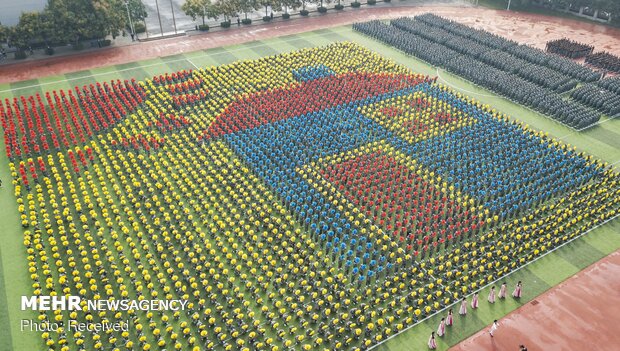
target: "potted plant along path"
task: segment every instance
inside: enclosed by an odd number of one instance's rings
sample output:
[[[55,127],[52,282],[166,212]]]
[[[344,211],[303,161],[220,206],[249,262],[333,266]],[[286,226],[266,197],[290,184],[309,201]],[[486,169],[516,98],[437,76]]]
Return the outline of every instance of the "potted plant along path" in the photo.
[[[351,2],[351,7],[354,8],[359,8],[361,5],[361,3],[357,1],[356,1],[352,3]]]
[[[146,25],[142,22],[136,22],[134,25],[134,30],[136,34],[146,33]]]
[[[104,7],[93,5],[93,1],[78,1],[80,6],[74,7],[76,1],[52,1],[43,10],[25,12],[20,15],[18,23],[10,28],[11,45],[16,48],[15,54],[18,59],[25,58],[30,51],[36,49],[43,49],[47,55],[53,55],[55,51],[54,46],[60,47],[69,44],[76,50],[80,50],[84,48],[83,40],[93,47],[105,47],[108,42],[101,39],[111,35],[114,40],[120,32],[133,34],[143,32],[145,28],[142,22],[147,14],[144,5],[138,0],[126,0],[128,8],[122,6]],[[7,36],[9,36],[8,29],[0,24],[0,42],[4,42]],[[130,11],[132,20],[135,25],[133,29],[125,20],[126,11]],[[109,18],[121,19],[117,21],[108,21]]]
[[[344,5],[341,4],[341,0],[338,0],[337,3],[334,8],[337,10],[342,10],[344,9]]]
[[[306,6],[307,0],[301,0],[302,8],[301,12],[300,10],[300,15],[303,16],[308,16],[310,11],[306,10]]]
[[[289,19],[290,17],[289,8],[291,8],[294,10],[298,8],[301,4],[302,3],[298,0],[280,0],[279,4],[282,10],[283,8],[284,12],[281,17],[284,19]]]
[[[216,6],[212,4],[210,0],[187,0],[181,7],[185,14],[191,17],[194,22],[197,18],[201,18],[203,23],[197,26],[198,30],[203,31],[208,31],[209,27],[206,23],[206,18],[218,19],[220,12]],[[221,22],[221,26],[225,28],[226,26]]]
[[[376,0],[367,0],[367,4],[370,5],[376,5]]]
[[[254,11],[255,7],[255,3],[250,1],[241,1],[237,3],[238,9],[239,11],[243,12],[244,16],[244,17],[241,21],[242,24],[247,25],[251,24],[252,20],[248,17],[248,13]]]
[[[224,17],[224,21],[220,23],[221,28],[229,28],[231,25],[231,17],[236,16],[237,8],[233,0],[218,0],[213,6],[215,18],[222,16]],[[211,1],[207,0],[205,1]]]
[[[268,22],[272,20],[273,18],[273,9],[270,16],[268,12],[270,5],[271,7],[274,3],[273,0],[260,0],[259,3],[259,4],[263,6],[265,10],[265,14],[262,19],[263,19],[264,22]]]
[[[328,9],[324,5],[324,3],[329,3],[332,1],[330,0],[320,0],[318,9],[317,9],[319,13],[326,13]]]

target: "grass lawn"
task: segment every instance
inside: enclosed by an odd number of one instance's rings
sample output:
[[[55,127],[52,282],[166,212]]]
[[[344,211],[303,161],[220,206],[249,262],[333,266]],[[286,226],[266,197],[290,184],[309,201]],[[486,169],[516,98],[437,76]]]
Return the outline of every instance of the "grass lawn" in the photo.
[[[610,120],[583,132],[577,132],[537,113],[502,98],[487,90],[475,86],[443,70],[439,70],[394,49],[355,32],[348,26],[343,26],[226,47],[179,54],[172,56],[66,74],[61,76],[47,77],[16,83],[0,85],[0,99],[4,99],[74,87],[101,81],[132,78],[143,79],[154,75],[205,66],[219,65],[243,59],[252,59],[307,47],[320,46],[338,41],[347,40],[356,42],[418,72],[430,75],[439,75],[441,81],[459,91],[529,124],[532,128],[545,131],[557,138],[610,163],[620,162],[620,119]],[[439,341],[439,349],[446,349],[482,328],[493,320],[510,312],[604,256],[620,248],[620,220],[615,220],[591,232],[579,239],[523,268],[511,276],[510,281],[523,280],[525,295],[521,301],[508,300],[491,305],[484,303],[488,289],[481,292],[481,307],[475,312],[470,312],[465,319],[457,315],[455,323],[448,335]],[[0,177],[4,182],[0,192],[0,205],[3,210],[0,214],[0,331],[0,350],[40,350],[43,346],[37,332],[20,332],[20,319],[36,318],[36,313],[20,311],[20,296],[32,294],[31,281],[28,275],[26,254],[23,243],[21,226],[12,187],[8,182],[11,177],[6,156],[3,151],[0,156]],[[435,316],[421,323],[378,347],[379,350],[399,350],[424,349],[430,332],[436,329],[440,317]]]

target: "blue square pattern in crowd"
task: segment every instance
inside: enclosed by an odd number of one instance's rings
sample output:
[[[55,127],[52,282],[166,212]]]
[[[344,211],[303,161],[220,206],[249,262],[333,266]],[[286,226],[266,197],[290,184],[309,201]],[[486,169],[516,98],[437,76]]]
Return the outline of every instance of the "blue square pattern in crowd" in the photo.
[[[391,139],[394,145],[422,163],[426,168],[441,175],[448,182],[463,192],[472,196],[493,213],[504,219],[535,207],[552,198],[573,190],[587,182],[595,176],[597,171],[594,165],[588,165],[586,160],[571,150],[563,150],[557,147],[550,147],[537,136],[527,133],[516,123],[500,121],[482,113],[475,115],[476,123],[440,137],[428,139],[413,145],[398,139]]]
[[[299,167],[327,156],[334,155],[380,140],[386,140],[396,148],[416,159],[429,169],[442,175],[446,181],[476,199],[494,213],[505,218],[534,207],[544,201],[573,189],[595,176],[595,168],[573,152],[547,147],[539,138],[523,131],[518,125],[494,119],[489,114],[453,95],[428,84],[421,84],[414,88],[410,88],[287,119],[226,135],[225,140],[279,196],[285,205],[333,257],[340,267],[364,280],[373,275],[398,269],[375,246],[371,239],[367,238],[362,229],[349,222],[342,213],[296,171]],[[475,123],[450,133],[412,144],[399,138],[372,120],[360,114],[358,107],[399,95],[405,95],[421,89],[429,95],[445,101],[467,113],[475,119]]]
[[[280,197],[285,205],[296,215],[296,219],[318,238],[320,243],[338,259],[345,269],[359,274],[361,280],[374,273],[373,269],[381,270],[392,267],[368,239],[331,203],[299,174],[295,169],[320,158],[353,149],[371,142],[387,137],[389,132],[369,119],[363,116],[352,107],[339,107],[288,119],[227,135],[226,139],[231,146]]]

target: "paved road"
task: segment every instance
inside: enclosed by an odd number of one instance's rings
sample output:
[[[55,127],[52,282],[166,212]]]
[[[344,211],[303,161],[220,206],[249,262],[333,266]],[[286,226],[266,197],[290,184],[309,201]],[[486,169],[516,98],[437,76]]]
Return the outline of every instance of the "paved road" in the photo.
[[[603,46],[609,51],[615,54],[620,54],[620,30],[603,25],[562,18],[494,10],[490,9],[449,5],[405,6],[401,2],[396,3],[379,7],[366,7],[359,9],[348,9],[337,14],[318,15],[307,18],[284,21],[280,20],[254,27],[245,27],[214,31],[200,35],[178,37],[116,46],[79,54],[19,62],[12,60],[0,66],[0,83],[14,82],[53,75],[57,75],[109,65],[120,64],[181,53],[242,43],[343,25],[359,21],[395,18],[403,16],[414,16],[431,10],[438,15],[509,37],[519,42],[526,42],[543,48],[546,41],[568,32],[578,37],[590,33],[596,33],[589,41],[598,48]],[[539,34],[534,38],[530,37],[533,32]]]

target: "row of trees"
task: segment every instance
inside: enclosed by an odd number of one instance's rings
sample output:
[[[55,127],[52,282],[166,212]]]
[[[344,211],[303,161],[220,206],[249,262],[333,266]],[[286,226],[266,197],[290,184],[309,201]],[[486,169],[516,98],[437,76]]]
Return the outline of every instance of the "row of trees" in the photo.
[[[341,0],[213,0],[186,0],[182,7],[183,11],[194,20],[201,19],[204,26],[207,18],[216,19],[223,17],[225,22],[229,22],[230,18],[243,13],[247,21],[248,13],[264,8],[266,18],[270,15],[268,11],[269,8],[281,8],[287,14],[290,9],[294,9],[301,8],[303,12],[307,4],[311,3],[315,3],[322,7],[326,3],[336,2],[340,5]]]
[[[620,9],[620,5],[617,0],[542,0],[542,2],[546,2],[557,8],[561,8],[567,6],[578,7],[587,7],[597,9],[608,12],[616,11]],[[527,0],[526,3],[535,1]]]
[[[517,1],[513,0],[513,3],[519,4],[525,6],[536,3],[545,5],[550,7],[550,8],[563,10],[569,8],[574,9],[587,8],[591,10],[596,10],[610,14],[612,19],[616,19],[620,18],[620,1],[616,0],[519,0]]]
[[[128,8],[133,21],[142,21],[147,15],[145,7],[140,0],[50,0],[42,12],[26,12],[22,13],[18,24],[12,27],[4,27],[0,25],[0,41],[7,41],[12,46],[22,51],[33,46],[44,46],[48,47],[68,44],[79,45],[80,41],[90,39],[102,39],[110,35],[114,37],[129,28]]]

